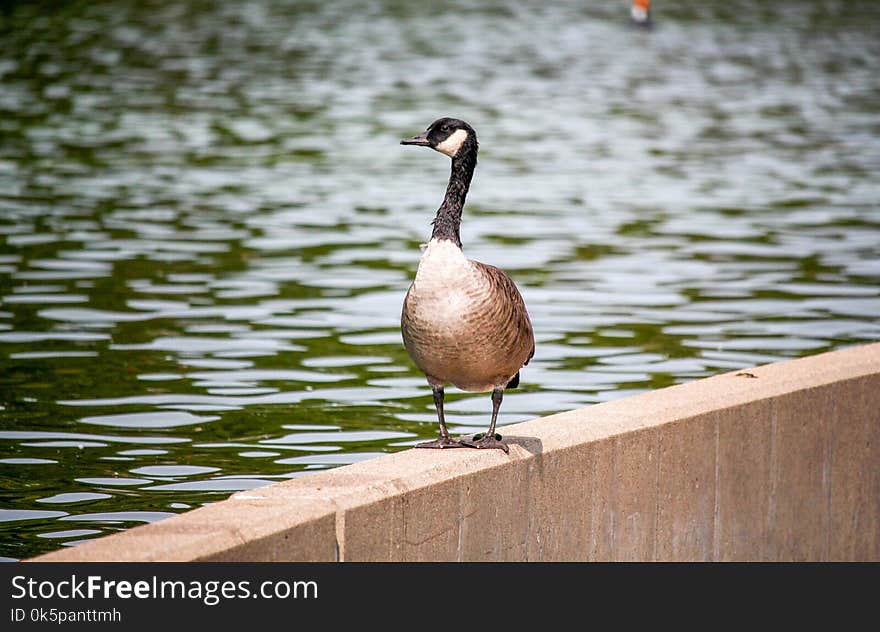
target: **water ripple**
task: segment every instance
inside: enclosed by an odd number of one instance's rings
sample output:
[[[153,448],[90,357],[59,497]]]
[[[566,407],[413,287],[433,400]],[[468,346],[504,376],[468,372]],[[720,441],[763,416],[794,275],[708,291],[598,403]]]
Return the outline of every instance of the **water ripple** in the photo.
[[[161,518],[264,484],[406,448],[438,432],[430,390],[401,347],[399,312],[449,173],[443,157],[397,145],[441,114],[462,116],[479,129],[481,154],[461,229],[467,255],[510,271],[529,306],[538,343],[519,390],[506,393],[499,424],[507,424],[749,366],[880,340],[880,168],[877,3],[806,0],[794,11],[780,3],[660,3],[653,31],[632,30],[617,3],[527,3],[500,5],[463,0],[444,10],[429,3],[271,2],[192,4],[97,0],[60,9],[44,3],[15,3],[0,16],[0,423],[0,479],[5,503],[0,555],[20,558]],[[447,419],[456,434],[484,431],[492,408],[489,396],[447,389]]]

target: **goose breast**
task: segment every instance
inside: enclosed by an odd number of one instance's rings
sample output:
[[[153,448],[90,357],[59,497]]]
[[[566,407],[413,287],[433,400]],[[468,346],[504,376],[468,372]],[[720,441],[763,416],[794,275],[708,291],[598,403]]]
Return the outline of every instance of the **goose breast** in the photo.
[[[533,332],[525,306],[520,294],[510,278],[500,269],[467,259],[457,245],[448,240],[431,240],[423,254],[415,279],[404,300],[402,323],[404,345],[415,363],[425,374],[432,385],[451,383],[464,390],[483,391],[505,385],[529,359],[534,349]]]

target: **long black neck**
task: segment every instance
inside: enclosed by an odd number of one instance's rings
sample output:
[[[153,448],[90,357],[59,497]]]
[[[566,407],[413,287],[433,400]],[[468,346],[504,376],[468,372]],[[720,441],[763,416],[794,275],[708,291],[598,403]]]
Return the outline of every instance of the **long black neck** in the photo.
[[[432,239],[447,239],[452,241],[460,248],[461,244],[459,231],[462,211],[477,161],[477,142],[470,137],[452,160],[451,172],[445,196],[442,204],[438,210],[433,221]]]

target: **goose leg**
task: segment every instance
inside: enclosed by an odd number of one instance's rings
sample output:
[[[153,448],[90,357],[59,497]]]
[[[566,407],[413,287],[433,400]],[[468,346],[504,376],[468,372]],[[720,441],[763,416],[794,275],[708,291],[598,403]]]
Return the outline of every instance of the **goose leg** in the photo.
[[[496,424],[499,411],[503,396],[503,387],[496,387],[492,393],[492,398],[493,408],[490,426],[487,432],[482,436],[476,435],[473,441],[463,442],[466,446],[487,449],[500,449],[509,454],[509,447],[501,441],[501,437],[495,433]]]
[[[457,448],[464,447],[460,441],[451,438],[446,427],[443,409],[444,394],[444,390],[442,386],[432,386],[435,407],[437,411],[441,437],[432,441],[416,444],[416,448]]]

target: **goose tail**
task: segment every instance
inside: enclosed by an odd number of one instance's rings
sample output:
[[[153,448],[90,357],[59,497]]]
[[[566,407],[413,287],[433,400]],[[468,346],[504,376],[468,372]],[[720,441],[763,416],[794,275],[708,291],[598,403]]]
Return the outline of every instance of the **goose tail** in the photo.
[[[515,376],[507,383],[505,389],[513,389],[518,387],[520,382],[520,372],[517,372]]]

